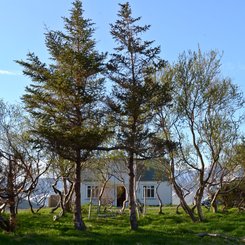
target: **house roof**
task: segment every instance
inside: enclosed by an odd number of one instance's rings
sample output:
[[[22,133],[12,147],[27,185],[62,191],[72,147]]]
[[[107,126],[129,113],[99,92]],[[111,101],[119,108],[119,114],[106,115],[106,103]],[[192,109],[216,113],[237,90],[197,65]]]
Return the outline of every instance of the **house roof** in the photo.
[[[150,166],[146,166],[142,164],[138,164],[136,172],[136,181],[168,181],[168,179],[165,173],[164,168],[164,167],[156,169],[156,168]],[[98,172],[96,175],[96,172],[90,169],[84,169],[82,172],[81,176],[82,182],[89,182],[98,181]],[[128,175],[127,171],[124,171],[124,173],[127,177]]]
[[[147,168],[149,169],[145,169],[140,179],[140,181],[166,181],[168,180],[166,176],[163,172],[164,171],[156,171],[158,170],[151,168]]]

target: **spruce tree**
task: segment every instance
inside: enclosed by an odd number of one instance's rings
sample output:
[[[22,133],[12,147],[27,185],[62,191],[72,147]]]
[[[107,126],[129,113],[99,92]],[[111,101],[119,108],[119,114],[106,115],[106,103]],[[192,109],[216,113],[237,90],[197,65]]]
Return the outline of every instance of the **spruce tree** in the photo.
[[[143,41],[140,36],[149,29],[149,25],[140,26],[136,24],[141,18],[133,18],[129,3],[120,4],[120,9],[118,15],[118,19],[115,24],[111,24],[111,34],[117,45],[108,64],[108,69],[109,77],[114,84],[113,86],[112,97],[107,101],[110,108],[112,117],[114,121],[116,130],[118,145],[125,150],[129,172],[129,197],[130,219],[131,229],[136,230],[138,227],[136,212],[135,180],[136,159],[145,159],[147,153],[156,134],[153,127],[152,121],[153,121],[156,102],[166,104],[171,98],[163,95],[167,94],[165,89],[160,83],[156,81],[154,74],[165,65],[165,61],[159,57],[160,47],[152,47],[153,41]]]
[[[102,110],[102,105],[104,90],[104,79],[100,77],[104,67],[103,62],[106,55],[98,53],[95,49],[95,41],[92,36],[94,33],[93,23],[88,19],[84,19],[81,1],[76,0],[73,5],[69,18],[64,18],[64,32],[58,31],[48,31],[46,34],[46,45],[51,57],[51,64],[48,65],[44,63],[33,53],[27,54],[27,61],[17,61],[20,65],[24,67],[23,73],[32,79],[31,85],[27,87],[23,99],[26,107],[34,119],[33,133],[38,137],[40,146],[45,147],[58,154],[63,158],[74,162],[75,166],[75,196],[74,219],[74,225],[77,230],[85,230],[86,228],[82,218],[81,207],[81,195],[80,191],[81,179],[81,169],[83,164],[90,156],[92,151],[98,147],[108,136],[108,131],[105,125],[104,114]]]

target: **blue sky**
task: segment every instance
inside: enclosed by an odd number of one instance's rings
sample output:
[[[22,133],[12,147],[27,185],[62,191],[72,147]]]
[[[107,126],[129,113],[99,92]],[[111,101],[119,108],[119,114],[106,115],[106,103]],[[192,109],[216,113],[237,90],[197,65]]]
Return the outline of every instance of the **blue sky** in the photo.
[[[245,94],[245,0],[239,0],[137,0],[129,0],[135,17],[142,16],[141,24],[151,24],[151,29],[144,37],[149,40],[156,40],[156,45],[161,45],[163,58],[171,62],[176,61],[179,54],[190,49],[195,51],[200,44],[201,49],[205,51],[213,49],[223,52],[222,65],[222,72],[224,77],[228,76],[239,86]],[[22,75],[21,67],[14,62],[14,60],[25,59],[26,55],[29,51],[33,52],[40,57],[42,61],[49,62],[44,40],[45,26],[51,30],[63,30],[63,24],[62,16],[69,16],[72,1],[68,0],[0,0],[0,29],[1,33],[0,46],[0,98],[11,103],[15,103],[20,101],[20,97],[24,92],[25,86],[29,84],[30,80]],[[124,1],[112,0],[84,0],[83,3],[86,17],[91,18],[95,24],[96,29],[95,36],[98,49],[102,51],[111,51],[114,45],[109,32],[109,23],[113,23],[117,17],[118,3],[124,3]]]

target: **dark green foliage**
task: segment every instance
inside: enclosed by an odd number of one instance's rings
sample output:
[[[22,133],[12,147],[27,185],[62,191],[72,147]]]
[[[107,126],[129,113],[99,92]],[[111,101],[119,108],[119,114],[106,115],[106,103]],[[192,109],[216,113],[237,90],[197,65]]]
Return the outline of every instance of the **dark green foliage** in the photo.
[[[142,26],[136,25],[141,18],[133,18],[129,4],[120,4],[121,8],[118,14],[119,18],[114,25],[111,25],[111,32],[113,39],[117,42],[116,52],[111,55],[111,59],[108,65],[110,79],[114,82],[113,93],[113,98],[108,100],[108,104],[111,109],[116,125],[118,126],[117,137],[120,144],[124,145],[127,151],[131,151],[138,155],[145,154],[150,142],[149,140],[153,137],[154,133],[150,127],[154,114],[154,110],[155,102],[161,98],[161,103],[165,104],[171,100],[168,88],[162,86],[156,81],[155,76],[157,71],[164,67],[165,61],[159,57],[160,47],[152,47],[153,41],[143,41],[140,36],[145,32],[149,30],[149,25]]]
[[[237,166],[235,165],[240,166],[241,170],[243,169],[244,172],[245,166],[245,139],[243,136],[242,141],[242,142],[234,146],[232,150],[233,150],[233,157],[231,158],[230,165],[232,166],[234,166],[232,165]]]
[[[112,121],[115,125],[118,145],[125,150],[128,159],[127,163],[129,170],[129,195],[130,217],[130,223],[133,230],[137,230],[136,207],[136,201],[134,196],[135,160],[138,157],[144,158],[153,156],[148,149],[152,149],[152,140],[155,136],[155,132],[153,126],[154,113],[157,106],[167,104],[171,99],[168,88],[161,85],[161,83],[156,81],[155,76],[156,72],[164,67],[165,61],[159,57],[160,47],[152,47],[153,41],[143,41],[140,36],[149,29],[150,25],[140,26],[137,24],[140,18],[133,18],[129,3],[120,4],[120,9],[118,15],[118,19],[115,23],[111,25],[111,34],[117,45],[115,49],[115,53],[111,54],[111,59],[107,65],[109,78],[114,82],[112,97],[107,99],[107,103],[110,109]]]
[[[236,180],[226,184],[224,184],[221,190],[221,195],[220,193],[219,198],[226,208],[236,207],[240,208],[241,207],[245,208],[245,181]]]
[[[28,76],[32,79],[33,83],[26,88],[26,94],[22,97],[28,111],[32,114],[35,119],[35,124],[34,131],[38,136],[41,144],[47,146],[64,158],[75,161],[76,157],[76,150],[80,149],[85,159],[89,152],[98,146],[104,139],[107,132],[104,123],[101,101],[103,100],[104,89],[103,85],[104,81],[100,74],[104,68],[103,66],[104,54],[99,54],[95,49],[95,42],[92,37],[94,30],[91,21],[83,18],[83,13],[82,6],[80,1],[74,1],[70,18],[64,18],[65,28],[65,32],[55,31],[50,31],[46,33],[46,45],[51,57],[52,63],[49,65],[43,64],[35,54],[29,53],[27,57],[27,61],[16,61],[24,67],[24,74]]]
[[[27,61],[16,61],[24,67],[24,74],[31,78],[33,83],[26,89],[26,93],[23,98],[26,108],[31,114],[34,119],[33,133],[36,141],[41,147],[45,147],[57,154],[64,159],[70,160],[75,163],[74,189],[75,193],[74,224],[75,228],[79,230],[85,230],[86,228],[82,221],[81,210],[81,196],[80,192],[81,176],[81,166],[90,156],[92,152],[108,137],[109,133],[105,120],[103,106],[102,104],[104,91],[104,79],[100,76],[104,68],[103,61],[106,55],[98,53],[95,49],[95,41],[92,37],[94,32],[93,25],[90,20],[84,19],[81,1],[76,0],[71,11],[70,18],[64,18],[64,32],[56,31],[48,31],[46,35],[46,45],[51,57],[52,63],[49,65],[43,64],[35,54],[29,53],[27,57]]]

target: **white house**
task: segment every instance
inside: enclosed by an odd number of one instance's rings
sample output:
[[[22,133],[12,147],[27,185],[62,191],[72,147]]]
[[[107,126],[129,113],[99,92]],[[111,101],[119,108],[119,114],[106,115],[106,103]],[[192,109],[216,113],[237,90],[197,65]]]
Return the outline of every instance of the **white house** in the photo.
[[[168,204],[172,204],[172,186],[164,176],[161,180],[157,180],[156,175],[156,171],[153,169],[145,169],[141,175],[142,176],[137,177],[138,181],[136,181],[136,197],[138,201],[147,205],[151,205],[155,206],[159,204],[158,196],[161,198],[162,204],[166,205]],[[129,184],[127,171],[123,173],[117,174],[107,174],[107,178],[103,178],[105,183],[106,179],[107,181],[106,186],[102,198],[102,203],[109,203],[113,205],[118,207],[122,206],[123,202],[127,197]],[[82,204],[89,203],[91,199],[94,204],[98,204],[98,197],[100,192],[103,185],[103,181],[98,181],[95,174],[90,171],[86,171],[82,178],[81,193],[81,198]]]

